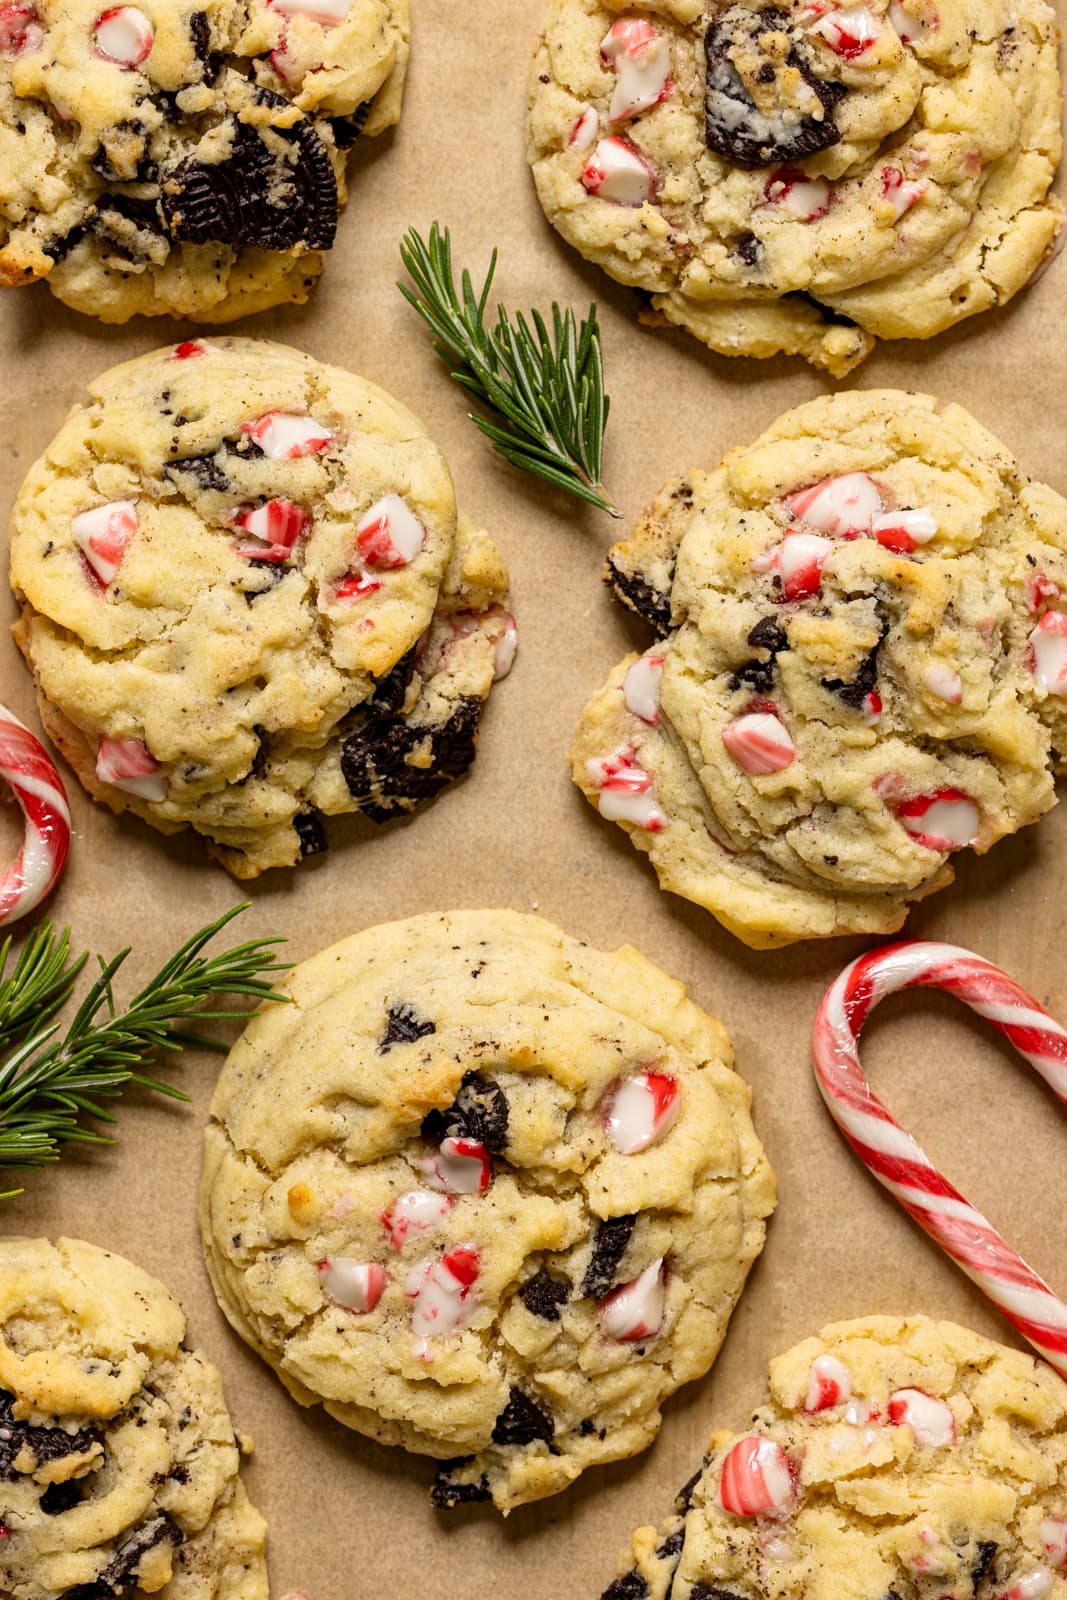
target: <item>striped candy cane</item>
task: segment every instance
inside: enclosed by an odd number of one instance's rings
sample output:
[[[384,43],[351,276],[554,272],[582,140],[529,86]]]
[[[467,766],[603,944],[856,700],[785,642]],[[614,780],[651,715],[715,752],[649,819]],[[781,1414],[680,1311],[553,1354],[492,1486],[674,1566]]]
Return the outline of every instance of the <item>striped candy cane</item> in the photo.
[[[1010,977],[994,965],[961,948],[934,942],[905,942],[868,953],[847,968],[825,994],[813,1029],[813,1062],[820,1093],[844,1137],[883,1186],[1004,1313],[1031,1345],[1067,1378],[1067,1307],[975,1208],[936,1170],[916,1141],[900,1127],[870,1087],[858,1059],[858,1038],[868,1014],[884,996],[905,988],[935,987],[955,995],[993,1024],[1037,1070],[1063,1102],[1067,1102],[1067,1033]]]
[[[25,841],[16,859],[0,877],[0,927],[28,914],[51,892],[63,870],[70,847],[71,823],[65,791],[55,766],[36,737],[4,707],[0,705],[0,777],[8,783],[25,817]]]

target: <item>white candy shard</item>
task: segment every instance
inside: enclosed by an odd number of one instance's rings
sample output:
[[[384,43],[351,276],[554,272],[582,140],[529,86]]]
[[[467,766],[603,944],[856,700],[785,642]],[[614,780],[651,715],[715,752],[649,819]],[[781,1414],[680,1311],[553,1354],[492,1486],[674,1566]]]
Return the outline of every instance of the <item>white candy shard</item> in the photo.
[[[36,6],[15,0],[0,5],[0,58],[10,59],[39,49],[44,42],[44,32]]]
[[[614,123],[640,114],[663,100],[670,92],[670,53],[666,41],[648,21],[632,17],[624,17],[616,20],[601,43],[601,54],[605,63],[614,65],[617,80],[609,112],[609,120]]]
[[[1046,1567],[1039,1566],[1021,1576],[1007,1592],[1006,1600],[1042,1600],[1049,1594],[1055,1583],[1055,1574]]]
[[[897,815],[906,831],[925,847],[936,850],[950,850],[964,847],[974,843],[980,831],[980,812],[974,802],[960,791],[948,789],[908,801],[897,807]]]
[[[815,1413],[838,1406],[849,1400],[852,1394],[851,1375],[847,1367],[838,1359],[828,1354],[819,1357],[814,1361],[810,1370],[808,1386],[804,1407],[806,1413]]]
[[[844,59],[855,60],[871,48],[882,32],[882,22],[865,4],[826,12],[810,25],[810,31],[821,35],[835,52]]]
[[[869,532],[883,508],[882,496],[875,481],[867,473],[853,472],[820,482],[784,497],[785,503],[794,517],[821,532],[843,538],[854,538]]]
[[[443,1141],[436,1156],[419,1158],[419,1166],[431,1188],[454,1194],[483,1194],[489,1187],[491,1162],[488,1150],[481,1142],[459,1137],[447,1137]]]
[[[121,6],[107,9],[97,17],[93,30],[95,54],[116,64],[130,68],[140,65],[151,52],[154,42],[154,30],[148,17],[138,8],[131,6]]]
[[[325,27],[333,26],[347,17],[351,9],[352,0],[269,0],[269,4],[275,9],[287,16],[305,16]]]
[[[785,169],[773,175],[766,184],[764,194],[767,203],[781,207],[786,214],[805,223],[815,222],[828,212],[832,198],[832,187],[826,179],[810,177],[798,170]]]
[[[168,784],[159,764],[142,741],[135,739],[119,740],[103,737],[99,747],[95,771],[99,780],[147,801],[159,802],[167,798]]]
[[[653,776],[636,761],[636,752],[630,747],[622,747],[605,758],[589,758],[586,765],[591,780],[600,791],[598,806],[601,814],[609,820],[626,821],[652,832],[661,831],[666,825],[667,819],[655,800]]]
[[[917,1445],[934,1448],[953,1443],[956,1437],[956,1426],[953,1412],[946,1402],[916,1389],[906,1388],[894,1392],[889,1399],[888,1408],[891,1421],[898,1425],[905,1424],[911,1426]]]
[[[761,1435],[749,1435],[737,1441],[727,1453],[723,1461],[716,1503],[727,1513],[743,1516],[779,1516],[789,1509],[795,1497],[795,1484],[789,1461],[782,1447],[776,1442]]]
[[[412,1267],[405,1284],[405,1295],[415,1301],[411,1314],[411,1328],[417,1339],[454,1334],[469,1325],[479,1305],[473,1288],[479,1276],[480,1264],[478,1250],[472,1247],[456,1247],[441,1258],[424,1258]]]
[[[927,185],[923,182],[918,182],[905,180],[904,174],[900,168],[886,166],[881,172],[883,197],[892,207],[894,220],[899,220],[925,193]]]
[[[72,535],[93,571],[105,587],[113,581],[127,547],[139,528],[136,502],[125,500],[100,505],[75,516],[71,524]]]
[[[669,1075],[649,1069],[637,1074],[623,1082],[610,1097],[604,1113],[604,1123],[608,1138],[616,1150],[625,1155],[638,1153],[660,1138],[673,1124],[680,1108],[680,1097],[676,1080]]]
[[[321,452],[328,448],[334,437],[332,431],[309,416],[278,412],[269,412],[253,423],[242,424],[242,431],[250,437],[269,460],[293,459]]]
[[[631,666],[624,679],[623,690],[626,705],[629,710],[647,724],[656,725],[659,720],[660,688],[665,658],[656,655],[642,656]]]
[[[788,767],[795,758],[795,746],[788,730],[776,715],[766,712],[752,712],[740,716],[723,730],[722,737],[725,747],[745,772],[751,775],[765,775],[781,771]]]
[[[959,704],[962,699],[962,682],[958,673],[944,664],[936,663],[929,666],[923,671],[922,678],[923,685],[929,693],[951,704]]]
[[[1038,1531],[1046,1554],[1053,1567],[1064,1566],[1067,1562],[1067,1519],[1051,1517],[1043,1520]]]
[[[343,1257],[321,1260],[317,1266],[323,1290],[329,1299],[339,1306],[356,1313],[365,1313],[374,1309],[381,1297],[387,1278],[385,1268],[379,1263],[366,1263]]]
[[[1067,696],[1067,614],[1051,611],[1046,613],[1029,637],[1032,671],[1038,686],[1056,697]]]
[[[664,1262],[661,1257],[644,1270],[637,1279],[614,1290],[600,1302],[599,1313],[602,1330],[609,1337],[622,1342],[631,1342],[656,1336],[662,1326],[666,1304],[666,1275]]]
[[[382,1214],[381,1220],[389,1235],[394,1248],[401,1249],[410,1235],[425,1235],[440,1226],[450,1212],[453,1202],[447,1195],[421,1190],[412,1190],[401,1195]]]
[[[914,508],[881,513],[872,519],[869,529],[880,544],[899,553],[910,553],[913,547],[924,545],[934,538],[938,530],[937,520],[930,512],[922,508]]]
[[[898,0],[890,0],[887,12],[887,19],[903,43],[912,44],[925,38],[932,29],[926,22],[908,13]]]
[[[599,131],[599,117],[593,106],[588,106],[582,112],[572,126],[568,139],[568,147],[583,153],[592,147],[596,141]]]
[[[833,547],[831,541],[819,535],[788,530],[776,553],[778,567],[782,583],[782,595],[784,600],[793,601],[808,598],[820,589],[822,568]]]
[[[426,531],[405,501],[396,493],[389,493],[376,502],[367,512],[356,528],[356,542],[361,554],[368,565],[376,567],[397,568],[410,563],[420,551],[425,541]]]
[[[652,167],[632,145],[618,137],[608,137],[599,141],[592,156],[581,174],[581,182],[588,192],[606,201],[623,206],[638,207],[652,199],[656,190],[656,178]]]
[[[510,612],[503,612],[501,628],[494,641],[494,681],[500,681],[509,674],[514,663],[518,647],[518,630],[515,617]]]

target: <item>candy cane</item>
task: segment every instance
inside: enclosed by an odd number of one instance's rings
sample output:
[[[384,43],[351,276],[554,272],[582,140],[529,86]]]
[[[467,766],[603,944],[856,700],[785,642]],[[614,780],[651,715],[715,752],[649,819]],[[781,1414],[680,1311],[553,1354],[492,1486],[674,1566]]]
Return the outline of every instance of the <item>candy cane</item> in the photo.
[[[0,927],[29,913],[51,892],[63,870],[70,847],[71,823],[66,794],[55,766],[36,737],[4,707],[0,705],[0,777],[8,782],[25,818],[25,839],[17,858],[0,878]]]
[[[1067,1307],[975,1208],[936,1170],[916,1141],[899,1126],[870,1087],[858,1060],[858,1036],[869,1013],[884,996],[907,987],[935,987],[955,995],[992,1024],[1037,1070],[1063,1102],[1067,1102],[1067,1033],[1010,977],[994,965],[961,948],[941,943],[905,942],[868,953],[848,967],[824,995],[813,1029],[813,1062],[820,1093],[844,1137],[883,1186],[1007,1316],[1017,1329],[1062,1375],[1067,1376]]]

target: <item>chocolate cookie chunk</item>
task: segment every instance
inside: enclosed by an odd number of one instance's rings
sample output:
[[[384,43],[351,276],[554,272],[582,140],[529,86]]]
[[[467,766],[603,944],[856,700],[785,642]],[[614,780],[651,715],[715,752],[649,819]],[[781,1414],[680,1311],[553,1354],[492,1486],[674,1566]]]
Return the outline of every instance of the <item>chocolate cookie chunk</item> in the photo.
[[[785,13],[773,7],[758,10],[735,4],[716,16],[704,39],[707,67],[706,110],[706,141],[710,149],[745,167],[792,163],[838,143],[841,135],[833,119],[833,108],[844,93],[842,85],[823,80],[814,73],[811,50]]]
[[[443,723],[420,725],[399,720],[383,723],[371,722],[345,739],[341,754],[341,772],[360,810],[374,821],[384,822],[412,809],[466,773],[475,758],[482,701],[469,697],[460,699]]]

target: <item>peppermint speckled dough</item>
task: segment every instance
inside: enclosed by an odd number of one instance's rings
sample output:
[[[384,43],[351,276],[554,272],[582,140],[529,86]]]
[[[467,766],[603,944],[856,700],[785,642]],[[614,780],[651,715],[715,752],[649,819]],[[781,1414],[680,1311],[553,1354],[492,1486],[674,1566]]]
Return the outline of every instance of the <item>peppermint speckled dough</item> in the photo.
[[[106,7],[98,0],[4,0],[0,7],[0,284],[16,286],[44,276],[60,301],[113,323],[141,314],[168,314],[221,322],[306,297],[334,240],[339,209],[346,197],[346,153],[360,133],[379,134],[398,120],[408,51],[409,0],[201,0]]]
[[[706,5],[699,0],[550,0],[532,72],[529,153],[540,200],[550,221],[578,251],[620,281],[650,292],[660,320],[678,323],[723,355],[796,354],[840,377],[869,353],[875,338],[930,337],[965,317],[1008,300],[1033,276],[1060,231],[1061,207],[1048,193],[1061,152],[1057,33],[1053,10],[1041,0],[875,0],[836,8],[819,0]]]
[[[86,788],[115,811],[130,809],[164,833],[192,826],[234,875],[246,879],[327,847],[320,816],[360,809],[378,821],[410,809],[465,771],[474,757],[479,717],[494,676],[505,672],[514,649],[514,623],[503,607],[508,581],[494,544],[458,516],[446,462],[411,412],[373,385],[284,346],[224,337],[159,350],[100,376],[23,484],[12,519],[11,578],[23,609],[15,636],[36,676],[42,721]]]
[[[248,1500],[238,1473],[241,1450],[227,1411],[219,1373],[200,1353],[184,1349],[185,1318],[165,1286],[125,1259],[75,1239],[47,1240],[10,1236],[0,1239],[0,1591],[5,1600],[138,1600],[152,1593],[162,1600],[268,1600],[263,1520]]]
[[[903,924],[910,902],[952,882],[950,854],[969,844],[979,852],[1038,818],[1054,804],[1053,778],[1067,750],[1067,501],[1026,478],[1005,448],[960,407],[901,392],[869,391],[821,399],[787,413],[752,446],[733,450],[714,473],[696,471],[664,488],[629,540],[611,552],[607,577],[621,601],[647,618],[663,639],[643,658],[628,655],[585,709],[572,750],[574,781],[650,857],[663,886],[703,906],[753,948],[836,934],[892,932]]]
[[[341,1422],[384,1443],[446,1459],[433,1493],[438,1506],[490,1498],[502,1512],[565,1488],[588,1466],[634,1455],[656,1436],[663,1400],[711,1366],[751,1264],[762,1247],[774,1180],[751,1125],[748,1089],[729,1067],[732,1051],[723,1028],[686,999],[684,990],[628,946],[610,955],[587,948],[540,919],[500,910],[423,916],[359,933],[298,967],[280,987],[293,1001],[252,1021],[222,1070],[207,1135],[200,1210],[208,1267],[224,1313],[303,1405],[319,1401]]]
[[[604,1591],[603,1600],[935,1600],[1062,1600],[1067,1593],[1067,1385],[1044,1362],[994,1343],[956,1324],[881,1316],[833,1325],[770,1363],[770,1399],[754,1412],[749,1433],[715,1433],[702,1470],[679,1495],[676,1514],[660,1529],[637,1529],[622,1575]]]

